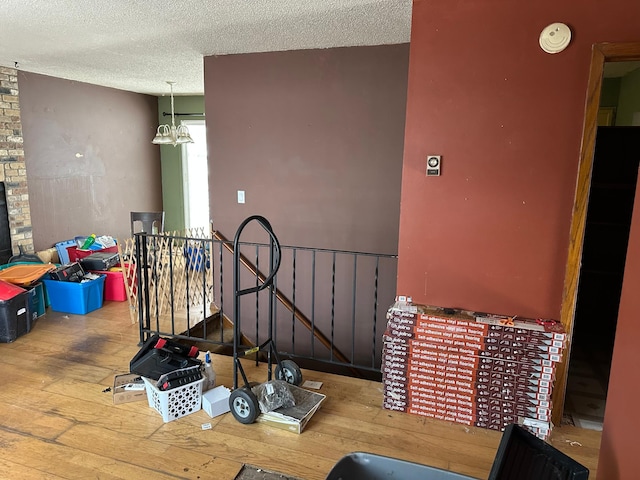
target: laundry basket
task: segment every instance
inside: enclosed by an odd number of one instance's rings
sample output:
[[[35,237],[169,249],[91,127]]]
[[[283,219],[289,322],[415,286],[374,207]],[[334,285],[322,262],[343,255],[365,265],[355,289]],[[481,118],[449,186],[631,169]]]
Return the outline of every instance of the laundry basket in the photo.
[[[162,416],[165,423],[182,417],[200,410],[202,402],[202,386],[204,382],[204,378],[199,380],[170,390],[164,391],[159,390],[156,386],[155,381],[142,377],[145,383],[149,407],[153,408]]]

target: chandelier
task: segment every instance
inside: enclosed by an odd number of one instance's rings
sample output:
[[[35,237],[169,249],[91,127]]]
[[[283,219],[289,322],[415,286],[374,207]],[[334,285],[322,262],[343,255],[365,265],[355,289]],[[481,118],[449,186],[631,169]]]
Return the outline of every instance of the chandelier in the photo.
[[[171,125],[165,124],[158,127],[156,135],[152,141],[153,144],[167,145],[169,144],[175,146],[179,144],[189,143],[193,143],[193,141],[186,126],[184,125],[180,125],[176,127],[175,122],[173,87],[175,82],[167,81],[170,86],[171,92]]]

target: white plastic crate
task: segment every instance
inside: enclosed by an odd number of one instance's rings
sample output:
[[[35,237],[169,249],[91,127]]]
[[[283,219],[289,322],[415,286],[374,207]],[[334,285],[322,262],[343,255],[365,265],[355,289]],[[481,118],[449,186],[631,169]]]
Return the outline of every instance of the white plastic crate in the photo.
[[[155,381],[142,377],[145,383],[149,407],[153,408],[162,415],[164,422],[169,422],[200,410],[202,402],[202,386],[204,382],[204,378],[199,380],[170,390],[164,391],[159,390],[156,386]]]

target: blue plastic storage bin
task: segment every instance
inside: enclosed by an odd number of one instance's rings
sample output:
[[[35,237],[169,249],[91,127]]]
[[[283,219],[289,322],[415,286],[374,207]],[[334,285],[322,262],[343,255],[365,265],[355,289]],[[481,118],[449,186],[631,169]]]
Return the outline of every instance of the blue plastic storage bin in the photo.
[[[50,308],[55,311],[76,314],[84,314],[101,308],[103,304],[105,279],[106,275],[102,274],[99,278],[91,281],[80,283],[60,281],[51,279],[43,279],[50,303]]]
[[[67,248],[68,247],[77,245],[76,244],[75,240],[71,239],[73,240],[68,240],[54,244],[58,253],[59,259],[61,264],[66,264],[70,262]]]

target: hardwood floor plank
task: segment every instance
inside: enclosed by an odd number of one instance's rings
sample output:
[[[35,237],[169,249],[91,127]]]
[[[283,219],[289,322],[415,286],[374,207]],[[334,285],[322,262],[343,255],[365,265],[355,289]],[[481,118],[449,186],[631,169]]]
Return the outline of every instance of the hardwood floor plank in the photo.
[[[27,436],[17,434],[0,429],[0,442],[2,454],[1,458],[8,459],[28,471],[36,478],[62,478],[70,480],[85,480],[91,478],[99,478],[103,480],[127,480],[150,477],[165,480],[180,478],[196,478],[185,474],[177,475],[168,475],[153,468],[142,468],[135,463],[116,461],[109,455],[110,449],[104,451],[107,455],[90,453],[78,448],[70,448],[55,442],[43,442],[38,439]],[[23,478],[11,472],[7,479],[19,479]],[[40,477],[35,476],[37,471],[42,473]]]
[[[46,442],[54,439],[62,433],[73,426],[73,422],[67,419],[47,414],[27,406],[13,404],[0,401],[2,415],[0,415],[0,428],[6,431],[9,431],[39,438]]]
[[[7,479],[34,480],[63,480],[66,478],[57,475],[42,471],[7,460],[9,459],[0,458],[0,478]]]
[[[109,458],[128,464],[133,464],[166,475],[182,478],[199,479],[214,478],[222,480],[233,480],[241,468],[242,464],[222,458],[215,451],[202,452],[194,448],[188,448],[188,444],[197,445],[197,432],[191,435],[183,445],[178,445],[154,440],[153,437],[145,439],[133,438],[127,433],[111,432],[106,436],[103,428],[83,424],[74,427],[63,434],[56,440],[61,444],[73,449],[95,455],[99,455],[103,452],[109,452]]]
[[[229,461],[256,465],[266,469],[285,473],[292,476],[309,480],[323,480],[330,469],[335,462],[321,456],[319,451],[309,453],[285,447],[282,434],[297,435],[277,429],[266,428],[259,424],[242,425],[231,419],[235,424],[230,425],[231,433],[222,421],[214,431],[208,431],[196,432],[191,429],[189,435],[176,435],[176,431],[171,431],[160,429],[152,436],[160,442],[180,445],[184,448],[204,453],[211,453],[211,447],[209,443],[214,436],[217,447],[215,451],[216,455]],[[298,444],[301,439],[297,438]]]

